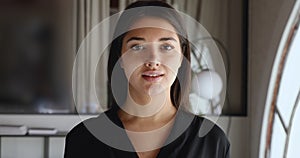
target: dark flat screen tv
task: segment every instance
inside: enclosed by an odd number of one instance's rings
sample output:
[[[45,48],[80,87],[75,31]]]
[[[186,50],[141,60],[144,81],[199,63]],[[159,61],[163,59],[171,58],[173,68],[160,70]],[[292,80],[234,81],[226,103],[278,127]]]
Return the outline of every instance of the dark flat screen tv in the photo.
[[[59,114],[68,114],[75,113],[71,87],[72,83],[72,66],[75,55],[71,48],[72,41],[71,38],[72,29],[71,14],[71,7],[66,5],[66,1],[62,2],[56,0],[50,1],[28,0],[24,1],[20,0],[15,0],[11,1],[0,1],[0,80],[0,114]]]

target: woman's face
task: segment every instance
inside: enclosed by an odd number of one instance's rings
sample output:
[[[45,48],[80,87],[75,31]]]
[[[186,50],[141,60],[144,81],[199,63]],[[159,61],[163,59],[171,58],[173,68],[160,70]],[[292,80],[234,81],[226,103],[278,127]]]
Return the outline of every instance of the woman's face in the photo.
[[[136,21],[125,36],[123,40],[122,48],[121,67],[123,68],[129,83],[129,91],[131,96],[149,95],[148,96],[158,95],[163,92],[167,92],[170,93],[170,88],[176,78],[177,73],[182,61],[183,56],[181,50],[179,38],[173,26],[167,21],[163,19],[152,17],[147,17]]]

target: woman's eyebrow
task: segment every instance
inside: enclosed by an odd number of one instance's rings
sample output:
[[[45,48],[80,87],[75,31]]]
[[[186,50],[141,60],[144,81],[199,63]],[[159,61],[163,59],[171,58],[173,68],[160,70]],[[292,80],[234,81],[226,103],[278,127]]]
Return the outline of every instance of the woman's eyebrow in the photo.
[[[145,41],[145,38],[139,37],[133,37],[129,38],[126,42],[127,43],[134,40],[141,41]],[[177,40],[175,38],[171,37],[162,37],[164,38],[160,38],[159,41],[169,41],[169,40],[177,42]]]
[[[177,40],[175,38],[171,37],[163,37],[165,38],[160,38],[159,41],[169,41],[169,40],[177,42]]]
[[[145,39],[140,37],[133,37],[129,38],[126,42],[127,43],[134,40],[143,41],[145,41]]]

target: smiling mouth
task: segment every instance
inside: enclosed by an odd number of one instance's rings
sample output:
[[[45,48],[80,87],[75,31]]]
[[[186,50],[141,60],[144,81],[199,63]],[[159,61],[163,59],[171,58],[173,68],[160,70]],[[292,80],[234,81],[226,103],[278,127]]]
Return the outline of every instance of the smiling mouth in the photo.
[[[147,81],[152,82],[156,82],[163,78],[164,74],[160,72],[156,72],[148,71],[146,73],[145,71],[142,75],[143,78]]]

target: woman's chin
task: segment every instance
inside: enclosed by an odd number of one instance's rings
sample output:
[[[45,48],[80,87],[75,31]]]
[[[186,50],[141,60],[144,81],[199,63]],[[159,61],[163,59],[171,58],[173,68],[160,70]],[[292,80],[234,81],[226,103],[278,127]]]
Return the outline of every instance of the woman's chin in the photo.
[[[150,96],[154,96],[152,97],[159,95],[160,95],[165,92],[166,88],[161,84],[153,84],[149,87],[148,91],[148,95]]]

